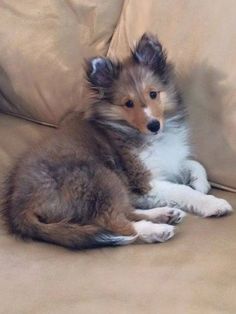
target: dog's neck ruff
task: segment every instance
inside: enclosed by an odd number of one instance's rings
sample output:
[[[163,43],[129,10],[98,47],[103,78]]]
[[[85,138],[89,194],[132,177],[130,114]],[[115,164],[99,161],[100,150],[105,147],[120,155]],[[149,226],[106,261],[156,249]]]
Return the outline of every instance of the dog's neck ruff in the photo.
[[[108,136],[109,140],[117,143],[120,145],[124,145],[128,148],[132,149],[136,148],[139,149],[144,146],[147,142],[147,138],[140,132],[136,129],[129,125],[124,121],[117,120],[111,120],[99,119],[93,120],[93,119],[89,121],[94,124],[100,129]]]

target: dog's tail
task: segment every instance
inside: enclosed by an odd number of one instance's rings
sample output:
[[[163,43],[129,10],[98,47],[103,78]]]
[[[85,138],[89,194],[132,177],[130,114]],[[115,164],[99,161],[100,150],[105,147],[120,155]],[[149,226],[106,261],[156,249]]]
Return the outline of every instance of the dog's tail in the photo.
[[[29,213],[27,214],[23,214],[24,217],[18,218],[16,223],[11,224],[11,231],[25,238],[30,238],[41,241],[45,241],[51,243],[57,244],[68,248],[75,249],[83,249],[100,247],[109,246],[113,246],[126,245],[135,241],[137,236],[133,235],[129,236],[119,235],[106,230],[101,227],[94,225],[81,225],[64,221],[62,221],[55,223],[47,223],[41,222],[39,218],[35,214]]]

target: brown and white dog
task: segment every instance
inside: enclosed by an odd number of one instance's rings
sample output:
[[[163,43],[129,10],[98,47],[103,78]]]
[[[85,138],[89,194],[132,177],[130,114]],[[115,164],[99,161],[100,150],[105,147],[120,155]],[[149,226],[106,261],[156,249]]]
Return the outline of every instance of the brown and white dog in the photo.
[[[57,244],[70,248],[80,249],[111,245],[125,245],[139,240],[149,243],[166,241],[174,235],[174,228],[171,224],[176,224],[183,218],[184,212],[176,207],[204,216],[222,215],[231,211],[230,205],[225,201],[205,194],[209,188],[204,168],[198,163],[189,159],[190,153],[187,137],[187,129],[185,121],[185,109],[176,88],[172,65],[166,60],[166,54],[158,40],[151,35],[144,34],[133,51],[131,56],[121,63],[102,57],[93,58],[87,62],[87,76],[90,88],[95,98],[87,110],[73,115],[53,137],[44,141],[36,148],[27,153],[18,163],[7,180],[3,214],[11,232],[26,238],[30,238]]]

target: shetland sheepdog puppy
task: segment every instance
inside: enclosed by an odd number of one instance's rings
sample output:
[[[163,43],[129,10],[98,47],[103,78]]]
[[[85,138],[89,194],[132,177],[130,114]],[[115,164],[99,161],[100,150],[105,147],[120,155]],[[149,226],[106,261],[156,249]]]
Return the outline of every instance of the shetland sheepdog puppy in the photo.
[[[126,245],[138,241],[149,243],[166,241],[174,235],[174,224],[179,223],[184,216],[184,210],[204,217],[228,214],[232,209],[226,201],[206,194],[210,188],[204,167],[196,161],[190,159],[191,154],[188,142],[188,131],[185,120],[186,111],[175,84],[175,78],[172,64],[168,62],[166,54],[157,38],[149,34],[144,34],[133,50],[131,56],[121,63],[102,57],[93,58],[87,62],[87,79],[94,98],[90,105],[82,112],[73,114],[52,137],[44,141],[25,155],[16,165],[7,178],[3,214],[10,231],[22,237],[48,242],[76,249],[90,248],[104,246]]]

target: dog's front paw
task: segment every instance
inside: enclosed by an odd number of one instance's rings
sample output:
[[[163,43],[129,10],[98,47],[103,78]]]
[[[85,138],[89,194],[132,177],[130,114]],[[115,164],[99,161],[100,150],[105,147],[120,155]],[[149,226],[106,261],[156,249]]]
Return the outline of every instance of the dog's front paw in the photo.
[[[157,224],[147,221],[138,221],[140,222],[135,222],[135,224],[134,225],[140,239],[144,242],[149,243],[164,242],[168,240],[174,236],[174,227],[170,225],[166,224]]]
[[[179,209],[170,207],[160,207],[149,210],[149,212],[153,212],[152,216],[154,219],[154,223],[156,218],[156,222],[160,223],[173,224],[177,224],[181,222],[182,220],[186,215],[187,214],[183,211]]]
[[[182,220],[186,215],[187,214],[183,211],[179,209],[173,208],[168,208],[170,209],[166,212],[166,216],[168,217],[167,223],[170,224],[177,224],[181,222]]]
[[[145,242],[151,243],[160,242],[164,242],[168,240],[174,236],[174,227],[167,224],[152,224],[151,229],[150,227],[150,232],[147,236],[146,234]]]
[[[227,201],[223,199],[217,198],[211,195],[207,195],[209,196],[206,196],[206,199],[202,205],[203,206],[204,206],[201,211],[202,216],[205,217],[217,216],[217,217],[226,215],[231,213],[233,210],[231,206]]]
[[[211,188],[211,186],[209,182],[208,183],[207,179],[203,178],[198,178],[194,179],[191,183],[191,187],[196,190],[204,194],[207,194]]]

